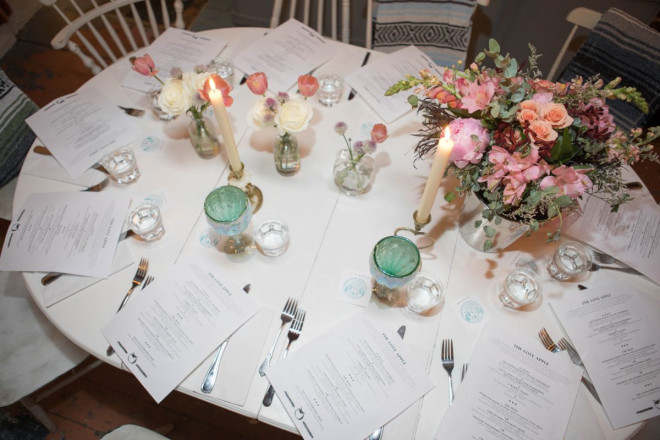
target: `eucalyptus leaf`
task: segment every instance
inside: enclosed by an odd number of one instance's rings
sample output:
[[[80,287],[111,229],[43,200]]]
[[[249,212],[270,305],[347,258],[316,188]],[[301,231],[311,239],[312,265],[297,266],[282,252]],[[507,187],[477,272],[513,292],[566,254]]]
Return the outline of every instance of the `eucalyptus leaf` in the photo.
[[[449,202],[450,203],[455,199],[456,195],[452,190],[452,192],[448,192],[444,197],[445,201]]]
[[[483,247],[484,251],[489,251],[493,246],[493,242],[490,240],[486,240]]]
[[[492,52],[499,53],[501,49],[499,44],[495,39],[491,38],[490,40],[489,38],[489,50]]]
[[[484,225],[484,230],[487,237],[491,238],[495,236],[497,231],[496,230],[496,229],[490,226],[486,225],[485,227]]]

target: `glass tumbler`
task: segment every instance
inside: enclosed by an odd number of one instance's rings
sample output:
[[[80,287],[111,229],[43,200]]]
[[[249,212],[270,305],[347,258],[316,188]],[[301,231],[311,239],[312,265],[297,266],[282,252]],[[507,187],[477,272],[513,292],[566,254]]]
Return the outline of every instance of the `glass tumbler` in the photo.
[[[423,314],[442,302],[444,298],[444,294],[442,285],[432,274],[425,272],[420,272],[410,281],[405,285],[407,302],[406,309],[414,313]]]
[[[341,98],[343,91],[343,80],[340,75],[333,73],[323,73],[318,76],[319,86],[317,93],[318,99],[321,104],[325,106],[332,106],[338,103]]]
[[[112,179],[121,185],[132,183],[140,177],[140,173],[138,168],[137,163],[133,150],[128,147],[124,147],[118,149],[107,155],[100,162],[107,171]]]
[[[560,281],[566,281],[572,279],[589,270],[591,266],[591,255],[584,245],[575,241],[566,241],[561,244],[555,252],[552,259],[547,266],[548,273],[554,278]]]
[[[145,203],[136,207],[131,213],[129,217],[129,226],[143,241],[153,241],[159,239],[163,235],[165,231],[160,210],[156,205]]]
[[[215,232],[219,234],[227,237],[224,246],[224,252],[231,254],[244,254],[248,252],[252,241],[249,235],[243,233],[248,226],[252,216],[252,209],[247,196],[241,189],[230,185],[226,185],[215,189],[207,195],[204,204],[204,211],[208,222]]]
[[[538,280],[536,271],[532,267],[526,266],[518,266],[512,272],[508,274],[506,278],[500,287],[499,298],[503,305],[513,309],[517,309],[535,303],[541,296],[541,288]]]
[[[374,247],[370,255],[369,264],[371,273],[375,280],[373,292],[376,296],[384,300],[389,301],[393,299],[399,292],[398,288],[402,286],[415,277],[421,266],[421,259],[419,250],[415,244],[410,240],[404,237],[398,236],[389,236],[380,240]]]
[[[267,219],[257,226],[255,230],[254,237],[256,244],[263,254],[269,257],[277,257],[283,254],[287,249],[289,241],[289,230],[287,225],[283,220],[277,219]]]

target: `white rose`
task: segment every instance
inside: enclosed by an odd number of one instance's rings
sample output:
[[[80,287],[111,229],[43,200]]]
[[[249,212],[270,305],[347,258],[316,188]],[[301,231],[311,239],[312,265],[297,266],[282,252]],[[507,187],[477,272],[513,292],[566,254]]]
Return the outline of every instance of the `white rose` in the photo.
[[[268,126],[273,126],[275,117],[271,109],[266,104],[266,100],[269,99],[274,102],[273,98],[260,98],[250,109],[247,114],[247,122],[250,127],[256,130],[262,129]]]
[[[283,104],[275,118],[275,122],[277,125],[279,134],[282,135],[285,133],[299,132],[305,130],[308,126],[313,114],[312,107],[307,100],[293,99]]]
[[[188,92],[190,97],[194,100],[198,95],[198,90],[204,89],[204,84],[207,79],[211,73],[209,72],[198,73],[192,72],[187,72],[183,74],[182,79],[184,86]]]
[[[170,114],[177,115],[184,114],[188,108],[192,105],[192,99],[181,80],[172,78],[167,80],[163,86],[160,94],[158,98],[158,104],[162,110]]]

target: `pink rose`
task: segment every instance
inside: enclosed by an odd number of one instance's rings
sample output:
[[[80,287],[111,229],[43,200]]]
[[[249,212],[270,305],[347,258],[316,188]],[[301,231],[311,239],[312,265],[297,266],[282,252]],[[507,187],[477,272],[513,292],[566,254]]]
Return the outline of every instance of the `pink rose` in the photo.
[[[314,76],[308,75],[302,75],[298,77],[298,88],[301,94],[306,97],[310,97],[314,95],[319,88],[319,84],[318,80]]]
[[[248,87],[254,94],[259,95],[264,95],[268,88],[268,82],[265,73],[261,72],[257,72],[250,75],[246,81]]]
[[[524,100],[526,101],[522,101],[519,105],[521,110],[530,110],[536,113],[537,114],[539,114],[541,110],[541,106],[537,101],[531,100]]]
[[[145,56],[140,57],[132,58],[132,69],[137,72],[143,75],[148,76],[154,76],[159,72],[155,68],[155,64],[152,58],[147,54],[143,55]]]
[[[541,115],[542,119],[551,123],[554,129],[558,129],[565,128],[569,126],[573,123],[573,118],[569,116],[567,111],[564,105],[560,103],[548,103],[543,106],[541,111]]]
[[[386,140],[388,136],[387,127],[383,124],[379,123],[374,125],[371,131],[371,140],[376,143],[381,143]]]
[[[552,124],[546,121],[540,120],[535,120],[530,122],[529,127],[532,143],[547,143],[555,141],[558,137],[558,133],[552,128]]]
[[[519,110],[517,114],[517,119],[522,125],[525,121],[530,122],[538,119],[539,117],[538,113],[535,111],[531,109],[527,109],[523,108],[524,109]]]
[[[490,136],[487,130],[481,124],[480,120],[472,118],[461,118],[451,121],[449,125],[451,136],[454,146],[451,154],[449,160],[459,168],[464,168],[469,163],[477,164],[481,159],[484,151],[490,141]],[[475,141],[471,138],[474,136],[478,139]]]

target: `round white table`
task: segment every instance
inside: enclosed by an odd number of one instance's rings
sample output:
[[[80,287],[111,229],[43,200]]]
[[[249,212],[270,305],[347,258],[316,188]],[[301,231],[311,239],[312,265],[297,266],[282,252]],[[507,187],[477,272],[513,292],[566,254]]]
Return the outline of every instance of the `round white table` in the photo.
[[[162,209],[166,233],[162,239],[151,244],[129,239],[124,242],[136,263],[46,308],[43,302],[43,288],[36,274],[24,273],[28,287],[43,312],[67,337],[91,354],[115,366],[121,365],[117,356],[106,357],[107,342],[99,331],[113,316],[132,280],[140,256],[150,258],[149,273],[158,277],[187,255],[201,255],[241,284],[251,284],[250,295],[265,308],[259,316],[264,330],[253,365],[237,365],[231,362],[243,348],[231,338],[220,368],[220,377],[212,395],[200,394],[201,376],[211,362],[211,355],[176,389],[237,413],[295,432],[294,426],[277,399],[270,408],[260,405],[269,383],[256,372],[280,326],[279,313],[287,297],[296,297],[308,313],[301,338],[292,347],[292,351],[315,338],[333,324],[361,308],[336,299],[337,286],[345,270],[368,273],[368,256],[374,244],[399,226],[413,227],[412,214],[417,208],[431,164],[414,160],[415,133],[421,126],[421,118],[412,111],[388,127],[390,138],[374,154],[378,169],[372,189],[364,195],[353,197],[340,194],[333,182],[332,171],[336,153],[346,145],[333,128],[339,120],[348,123],[348,136],[359,139],[361,124],[381,121],[375,112],[359,97],[328,108],[314,102],[314,116],[309,128],[297,136],[303,149],[301,172],[291,177],[278,176],[273,165],[272,146],[277,134],[272,130],[236,134],[240,157],[265,196],[262,209],[253,216],[252,225],[272,215],[284,219],[290,227],[291,241],[287,254],[273,261],[255,251],[247,260],[237,261],[213,247],[205,246],[206,225],[201,203],[210,190],[227,182],[227,158],[224,152],[212,160],[199,159],[185,136],[186,116],[165,124],[149,111],[139,122],[145,142],[135,148],[142,176],[136,183],[122,187],[111,185],[103,191],[128,193],[135,198],[157,193],[167,200]],[[456,183],[447,179],[442,185],[431,214],[432,222],[424,229],[437,239],[433,247],[422,252],[423,270],[433,272],[446,288],[445,304],[441,311],[430,316],[416,316],[372,298],[369,305],[394,326],[407,325],[406,341],[437,387],[388,424],[383,439],[432,439],[448,407],[447,377],[440,360],[440,340],[453,338],[457,378],[461,363],[468,363],[480,332],[468,330],[452,305],[468,295],[484,305],[487,320],[508,320],[523,334],[534,339],[542,326],[558,339],[563,333],[548,304],[548,300],[577,291],[575,282],[559,283],[544,277],[542,284],[545,299],[530,311],[512,311],[500,305],[495,290],[517,256],[532,258],[541,266],[557,245],[544,243],[544,232],[519,240],[505,252],[489,254],[470,249],[455,229],[461,203],[447,204],[441,196]],[[641,424],[613,431],[602,408],[581,384],[565,438],[570,439],[600,438],[622,439],[631,437]],[[85,84],[99,88],[118,104],[149,108],[143,94],[120,87],[121,78],[129,71],[129,62],[123,59]],[[80,190],[81,186],[22,173],[17,186],[13,211],[19,209],[28,195],[37,192]],[[205,32],[229,43],[221,57],[228,59],[262,34],[265,29],[239,28]],[[243,73],[237,71],[233,96],[236,104],[228,109],[235,125],[256,98],[244,85],[237,85]],[[659,298],[660,289],[645,278],[622,274],[625,281]],[[335,43],[361,61],[363,49]],[[225,384],[240,383],[227,399]],[[597,272],[581,283],[592,284],[601,273]],[[282,336],[276,356],[287,339]],[[25,163],[36,158],[31,152]]]

